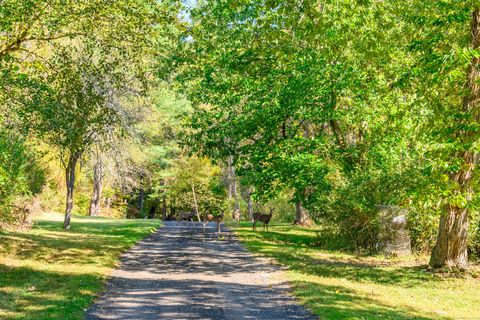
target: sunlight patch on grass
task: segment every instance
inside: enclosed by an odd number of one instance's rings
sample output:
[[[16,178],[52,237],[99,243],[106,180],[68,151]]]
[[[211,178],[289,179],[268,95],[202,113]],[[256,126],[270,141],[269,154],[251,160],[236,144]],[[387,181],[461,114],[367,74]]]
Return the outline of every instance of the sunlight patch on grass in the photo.
[[[102,290],[104,281],[118,261],[119,255],[141,239],[157,229],[160,224],[159,220],[129,220],[74,216],[72,222],[72,229],[68,231],[62,229],[63,214],[48,213],[37,219],[33,229],[22,231],[10,231],[0,232],[0,319],[82,319],[85,310],[95,297],[96,293]]]
[[[426,267],[428,256],[411,256],[389,259],[382,256],[359,256],[343,251],[338,251],[338,243],[329,244],[314,228],[305,228],[283,225],[271,226],[270,232],[253,232],[248,225],[243,225],[235,230],[248,249],[255,253],[274,258],[279,263],[288,267],[286,274],[292,285],[294,295],[315,313],[324,319],[480,319],[480,306],[478,302],[478,292],[480,292],[480,279],[468,275],[457,277],[437,275],[428,271]],[[474,275],[479,266],[473,266]]]

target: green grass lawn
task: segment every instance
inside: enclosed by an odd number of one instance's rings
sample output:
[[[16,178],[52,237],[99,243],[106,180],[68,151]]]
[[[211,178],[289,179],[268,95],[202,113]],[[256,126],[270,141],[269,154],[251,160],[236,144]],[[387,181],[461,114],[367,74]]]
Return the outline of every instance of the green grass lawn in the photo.
[[[127,249],[139,240],[155,230],[161,223],[157,220],[122,220],[97,217],[73,217],[71,231],[62,230],[63,215],[51,213],[43,216],[37,220],[32,230],[9,232],[0,232],[0,319],[37,319],[82,319],[86,308],[90,305],[95,296],[103,287],[104,281],[116,263],[120,253]]]
[[[292,285],[294,295],[322,319],[480,319],[480,286],[479,267],[474,265],[469,275],[442,275],[429,272],[426,267],[428,260],[427,256],[412,256],[401,258],[388,259],[382,256],[369,257],[356,255],[338,250],[339,243],[330,243],[332,239],[317,236],[317,230],[296,227],[289,225],[280,225],[272,226],[269,232],[258,231],[254,234],[249,224],[243,224],[235,230],[248,249],[256,253],[273,258],[287,268],[286,274]]]

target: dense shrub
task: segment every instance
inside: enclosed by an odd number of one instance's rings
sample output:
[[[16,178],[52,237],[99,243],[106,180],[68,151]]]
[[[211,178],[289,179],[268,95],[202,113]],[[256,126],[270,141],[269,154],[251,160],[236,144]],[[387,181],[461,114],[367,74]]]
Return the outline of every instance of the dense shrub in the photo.
[[[402,154],[401,149],[394,153],[392,149],[388,150],[379,145],[372,146],[372,150],[363,160],[362,166],[349,171],[338,168],[332,167],[327,177],[329,184],[329,190],[316,190],[320,194],[315,198],[319,200],[311,204],[310,210],[312,214],[312,218],[323,223],[329,223],[339,228],[339,233],[351,246],[360,250],[374,251],[377,246],[377,240],[379,223],[377,205],[393,205],[410,209],[412,201],[422,202],[424,200],[419,197],[412,199],[416,191],[428,177],[421,173],[422,167],[413,159],[404,158],[403,162],[397,158]],[[435,232],[439,216],[431,214],[431,207],[422,211],[411,211],[409,222],[412,233],[413,245],[414,250],[422,250],[431,245],[432,236]]]
[[[17,222],[21,218],[18,210],[14,210],[15,203],[19,201],[23,203],[30,197],[40,192],[45,183],[45,171],[39,164],[37,160],[37,156],[28,146],[24,138],[13,132],[4,129],[0,131],[0,223],[4,225]]]

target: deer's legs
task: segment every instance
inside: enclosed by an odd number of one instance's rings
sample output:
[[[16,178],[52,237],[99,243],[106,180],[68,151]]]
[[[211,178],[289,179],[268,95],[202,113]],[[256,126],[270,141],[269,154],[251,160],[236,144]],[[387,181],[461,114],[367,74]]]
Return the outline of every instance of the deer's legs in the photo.
[[[252,230],[255,231],[256,231],[256,223],[255,219],[252,226]]]

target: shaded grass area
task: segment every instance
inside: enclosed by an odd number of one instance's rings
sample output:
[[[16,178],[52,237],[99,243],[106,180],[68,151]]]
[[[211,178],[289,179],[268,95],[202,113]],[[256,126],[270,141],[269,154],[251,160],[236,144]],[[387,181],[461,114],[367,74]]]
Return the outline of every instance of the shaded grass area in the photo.
[[[66,232],[62,228],[62,215],[52,213],[45,215],[37,220],[33,230],[0,232],[0,319],[82,319],[86,308],[90,305],[96,294],[103,288],[104,280],[116,263],[119,254],[156,229],[161,223],[157,220],[124,220],[95,217],[73,217],[72,229]]]
[[[358,256],[338,249],[345,247],[342,241],[322,234],[318,229],[310,229],[286,225],[272,225],[269,232],[253,232],[249,224],[242,224],[235,229],[238,235],[247,248],[253,252],[273,258],[281,264],[287,267],[287,276],[292,284],[294,295],[322,319],[480,319],[480,280],[478,276],[479,266],[473,266],[473,272],[467,275],[442,275],[431,273],[426,267],[428,256],[414,256],[388,259],[382,256]]]

